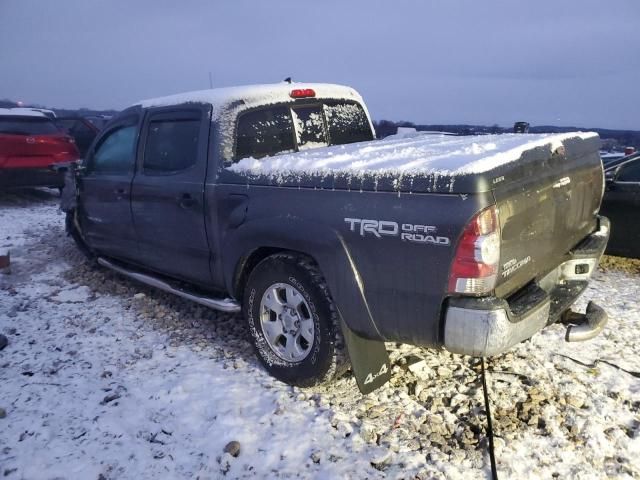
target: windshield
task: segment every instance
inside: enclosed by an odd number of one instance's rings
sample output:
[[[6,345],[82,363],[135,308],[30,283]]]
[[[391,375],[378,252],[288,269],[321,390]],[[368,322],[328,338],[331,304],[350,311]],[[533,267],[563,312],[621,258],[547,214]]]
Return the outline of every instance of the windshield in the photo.
[[[0,134],[31,135],[39,135],[56,134],[60,133],[53,122],[49,119],[44,117],[34,117],[2,116],[0,119]]]

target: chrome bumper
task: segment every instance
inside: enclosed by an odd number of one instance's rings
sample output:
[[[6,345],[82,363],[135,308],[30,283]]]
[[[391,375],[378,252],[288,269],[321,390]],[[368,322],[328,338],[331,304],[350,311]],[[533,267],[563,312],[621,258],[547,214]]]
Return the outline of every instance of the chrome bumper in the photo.
[[[533,306],[517,317],[513,314],[509,305],[505,300],[494,298],[462,299],[452,300],[446,308],[444,319],[444,348],[454,353],[483,357],[496,355],[529,338],[549,324],[559,320],[566,324],[571,323],[565,337],[567,341],[582,341],[592,338],[601,332],[607,321],[607,315],[602,309],[591,302],[585,314],[570,312],[570,307],[586,287],[589,279],[595,269],[606,246],[609,234],[609,221],[602,217],[598,230],[586,238],[583,243],[568,255],[565,261],[531,288],[532,294],[530,299]]]
[[[454,353],[483,357],[497,355],[507,350],[514,345],[527,339],[547,325],[551,303],[547,301],[540,305],[525,318],[516,323],[510,322],[506,309],[490,310],[478,310],[455,307],[450,307],[446,314],[444,340],[445,348]]]

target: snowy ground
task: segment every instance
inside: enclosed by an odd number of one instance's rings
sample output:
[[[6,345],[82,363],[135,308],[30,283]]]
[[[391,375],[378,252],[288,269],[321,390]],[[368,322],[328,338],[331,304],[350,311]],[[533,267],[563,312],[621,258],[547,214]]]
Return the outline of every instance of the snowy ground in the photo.
[[[489,475],[482,396],[477,363],[469,358],[391,344],[394,376],[390,384],[366,397],[359,395],[353,379],[345,376],[330,390],[297,390],[273,380],[261,370],[247,342],[241,317],[218,313],[142,286],[104,270],[90,270],[65,234],[55,192],[43,190],[0,195],[0,249],[11,248],[12,274],[0,276],[0,332],[8,336],[9,344],[0,354],[0,407],[7,415],[0,419],[0,474],[9,479],[221,478],[485,478]],[[564,344],[561,327],[553,327],[488,364],[500,478],[640,478],[640,378],[632,372],[640,372],[640,263],[607,259],[585,296],[605,306],[612,317],[605,333],[587,344]],[[231,440],[239,441],[242,449],[237,459],[222,451]]]

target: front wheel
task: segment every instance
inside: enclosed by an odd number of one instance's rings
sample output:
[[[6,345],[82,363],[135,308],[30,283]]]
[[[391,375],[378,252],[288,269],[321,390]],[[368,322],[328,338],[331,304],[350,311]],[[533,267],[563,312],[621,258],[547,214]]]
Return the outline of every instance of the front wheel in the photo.
[[[308,259],[290,254],[276,254],[260,262],[250,274],[243,299],[243,311],[249,327],[250,340],[259,359],[267,371],[276,378],[288,384],[305,387],[326,383],[345,370],[347,365],[337,312],[330,297],[328,289],[317,267]]]

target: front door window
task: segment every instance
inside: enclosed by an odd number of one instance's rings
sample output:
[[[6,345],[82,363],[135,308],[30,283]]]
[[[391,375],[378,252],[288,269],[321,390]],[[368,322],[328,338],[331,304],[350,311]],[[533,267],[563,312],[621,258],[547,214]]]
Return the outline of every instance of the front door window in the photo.
[[[88,166],[88,170],[93,173],[106,173],[115,174],[132,172],[134,163],[137,127],[134,125],[126,126],[117,127],[103,137],[96,148]]]

